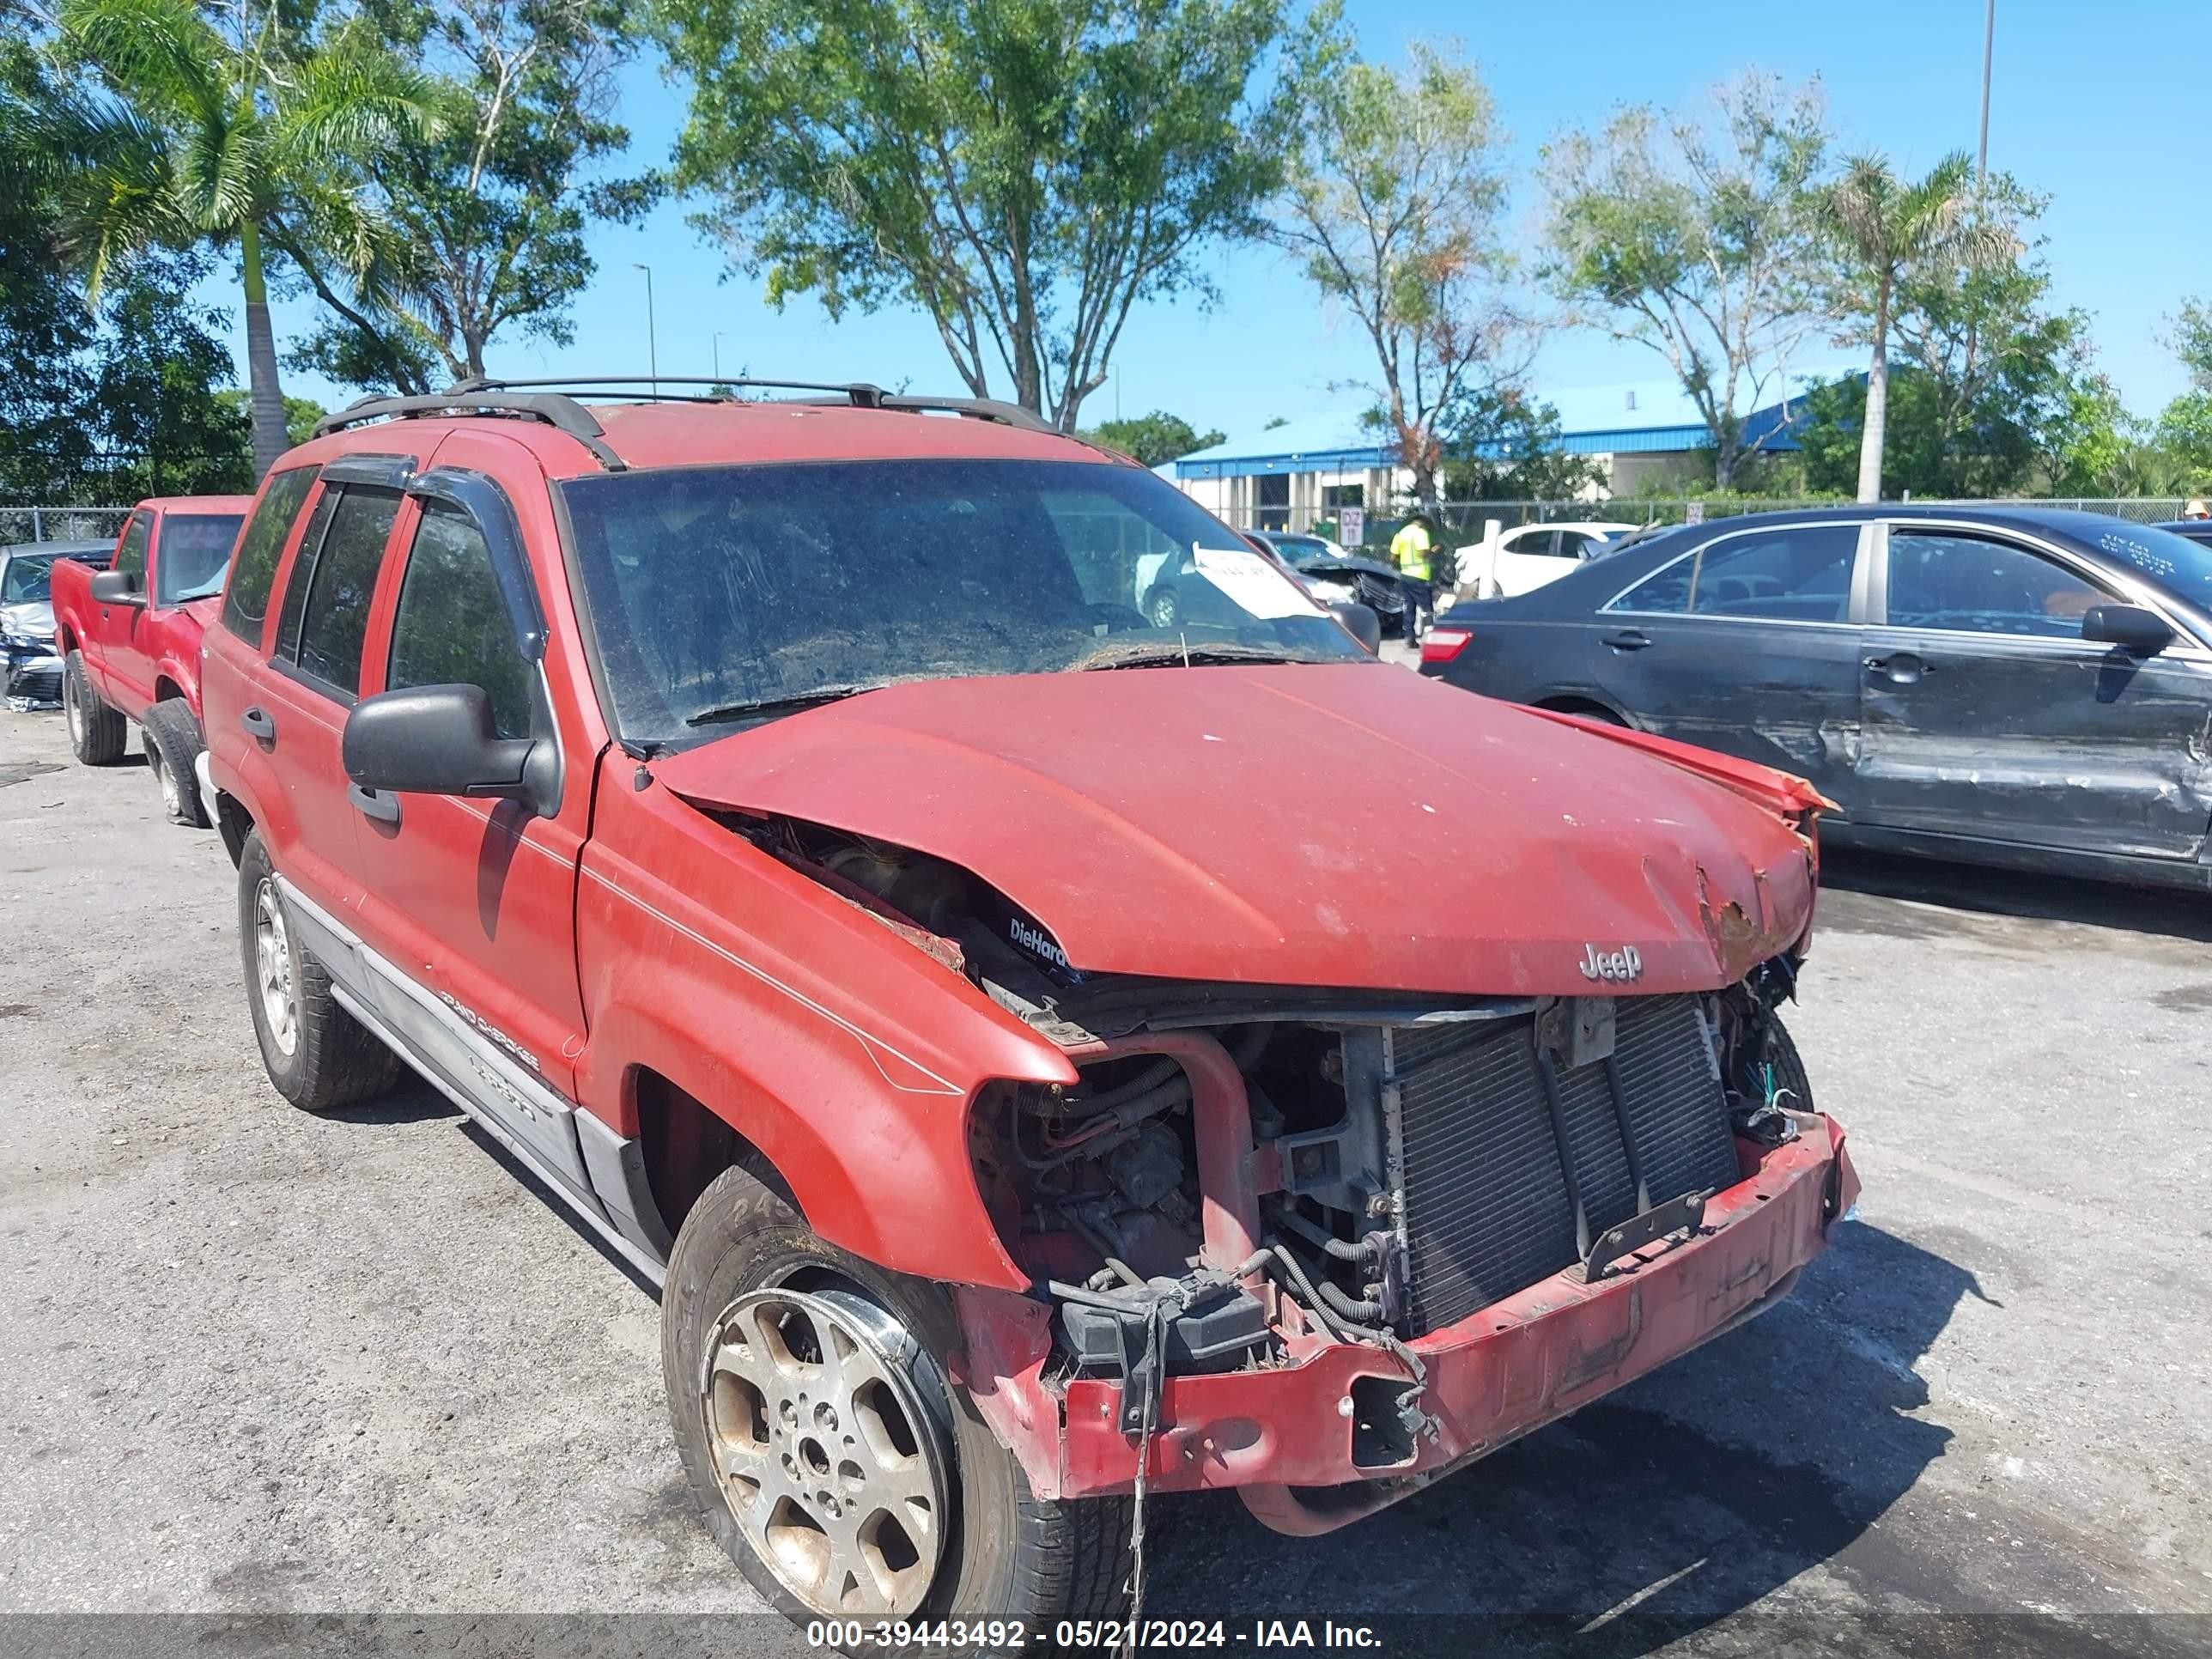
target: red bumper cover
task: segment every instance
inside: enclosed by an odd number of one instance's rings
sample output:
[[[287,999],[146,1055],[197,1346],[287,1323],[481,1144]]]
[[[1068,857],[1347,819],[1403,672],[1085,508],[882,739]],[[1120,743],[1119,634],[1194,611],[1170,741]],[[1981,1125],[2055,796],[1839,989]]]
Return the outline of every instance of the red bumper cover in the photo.
[[[1755,1170],[1707,1202],[1701,1232],[1669,1249],[1626,1259],[1594,1285],[1558,1274],[1409,1344],[1429,1370],[1423,1406],[1439,1425],[1406,1461],[1376,1465],[1354,1462],[1351,1385],[1363,1376],[1403,1382],[1407,1371],[1384,1351],[1362,1345],[1322,1343],[1281,1369],[1169,1377],[1146,1473],[1151,1491],[1238,1486],[1260,1517],[1285,1530],[1322,1531],[1381,1507],[1438,1475],[1603,1395],[1731,1328],[1789,1287],[1858,1192],[1838,1126],[1825,1116],[1807,1115],[1797,1139],[1760,1153]],[[1043,1383],[1051,1315],[1042,1304],[1014,1295],[963,1288],[958,1299],[969,1349],[962,1377],[984,1419],[1021,1462],[1034,1491],[1048,1498],[1128,1492],[1136,1476],[1138,1439],[1118,1430],[1119,1380],[1077,1377],[1060,1394]],[[1284,1490],[1362,1483],[1323,1507]]]

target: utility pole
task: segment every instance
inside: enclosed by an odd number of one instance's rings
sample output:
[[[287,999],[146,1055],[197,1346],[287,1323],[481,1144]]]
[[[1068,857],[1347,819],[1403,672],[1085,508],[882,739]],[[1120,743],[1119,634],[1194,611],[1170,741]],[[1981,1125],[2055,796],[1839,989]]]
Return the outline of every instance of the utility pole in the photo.
[[[654,319],[652,268],[647,264],[634,261],[634,267],[645,273],[648,321],[648,354],[649,374],[653,397],[658,398],[657,369],[657,331]]]
[[[1977,185],[1978,195],[1983,191],[1986,183],[1989,123],[1996,0],[1987,0],[1985,20],[1984,58],[1982,86]]]
[[[713,370],[715,380],[719,383],[721,379],[720,368],[719,346],[720,340],[724,337],[725,331],[716,331],[712,337]]]

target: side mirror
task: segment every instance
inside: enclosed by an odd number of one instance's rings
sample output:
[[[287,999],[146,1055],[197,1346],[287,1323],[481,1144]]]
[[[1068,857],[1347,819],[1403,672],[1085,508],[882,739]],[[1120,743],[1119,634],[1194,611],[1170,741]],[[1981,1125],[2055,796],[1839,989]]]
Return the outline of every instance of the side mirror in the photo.
[[[2085,641],[2113,645],[2136,655],[2154,655],[2172,643],[2174,631],[2154,612],[2142,607],[2122,604],[2106,604],[2091,606],[2082,615],[2081,636]]]
[[[1370,655],[1379,655],[1382,644],[1382,633],[1379,617],[1371,608],[1363,604],[1340,602],[1328,606],[1330,612],[1363,647]]]
[[[369,790],[523,800],[541,811],[550,811],[559,792],[552,746],[530,738],[502,738],[495,735],[489,698],[483,689],[472,684],[442,684],[383,692],[360,701],[348,715],[342,738],[343,765],[353,782]]]
[[[90,578],[88,590],[91,599],[98,604],[143,606],[145,603],[141,578],[137,573],[111,569],[95,572]]]

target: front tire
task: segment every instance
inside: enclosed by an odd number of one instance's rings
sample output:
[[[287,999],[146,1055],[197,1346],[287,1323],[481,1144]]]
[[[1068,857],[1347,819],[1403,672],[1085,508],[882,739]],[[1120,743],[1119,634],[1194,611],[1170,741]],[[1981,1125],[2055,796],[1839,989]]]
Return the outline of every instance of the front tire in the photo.
[[[662,1359],[671,1416],[683,1465],[709,1529],[757,1591],[797,1624],[817,1619],[1017,1620],[1036,1631],[1061,1618],[1105,1618],[1121,1604],[1127,1577],[1129,1507],[1126,1499],[1054,1504],[1035,1498],[1020,1468],[948,1379],[945,1361],[962,1343],[950,1298],[939,1286],[878,1269],[817,1237],[774,1180],[734,1167],[709,1184],[684,1221],[672,1254],[662,1304]]]
[[[63,675],[63,697],[65,720],[74,754],[81,763],[94,766],[112,766],[123,757],[127,744],[128,727],[124,716],[104,703],[91,688],[81,651],[71,649],[65,659]]]
[[[210,822],[199,794],[194,762],[204,746],[199,724],[182,699],[171,698],[149,708],[142,726],[148,762],[161,791],[165,815],[171,822],[193,828],[206,828]]]
[[[1163,586],[1154,589],[1146,601],[1145,611],[1148,620],[1154,628],[1164,630],[1176,627],[1181,621],[1179,599],[1173,587]]]
[[[397,1079],[400,1065],[396,1056],[346,1012],[331,994],[328,973],[298,939],[264,845],[257,830],[245,839],[239,869],[240,927],[249,1007],[270,1081],[289,1102],[306,1111],[324,1113],[387,1093]]]

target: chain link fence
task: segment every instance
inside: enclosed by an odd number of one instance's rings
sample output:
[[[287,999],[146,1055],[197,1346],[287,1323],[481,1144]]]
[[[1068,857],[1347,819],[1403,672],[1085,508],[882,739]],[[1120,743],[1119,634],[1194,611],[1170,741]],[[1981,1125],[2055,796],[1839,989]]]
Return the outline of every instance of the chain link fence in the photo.
[[[0,506],[0,546],[43,542],[103,539],[113,541],[131,510],[131,507],[30,506]]]

